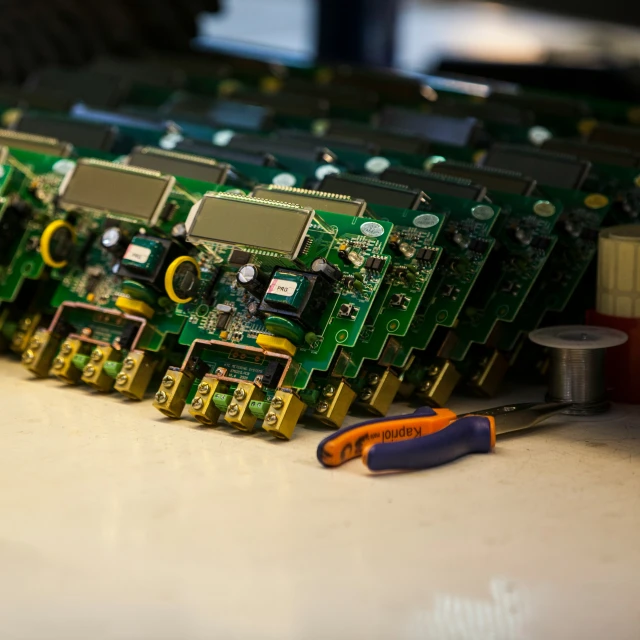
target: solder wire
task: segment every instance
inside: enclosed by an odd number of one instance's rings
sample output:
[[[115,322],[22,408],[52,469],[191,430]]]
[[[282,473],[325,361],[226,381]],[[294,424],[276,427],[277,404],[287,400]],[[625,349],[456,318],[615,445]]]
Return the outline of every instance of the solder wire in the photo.
[[[581,325],[565,325],[539,329],[532,332],[528,337],[535,343],[550,349],[550,364],[549,387],[547,397],[548,401],[568,402],[573,404],[565,413],[580,415],[589,415],[604,412],[609,408],[605,383],[605,354],[607,348],[619,346],[627,341],[628,337],[624,332],[604,327]]]
[[[549,380],[549,387],[547,397],[550,401],[571,402],[575,404],[569,412],[582,415],[586,415],[603,411],[607,409],[604,369],[605,349],[553,348],[551,352],[551,362]]]

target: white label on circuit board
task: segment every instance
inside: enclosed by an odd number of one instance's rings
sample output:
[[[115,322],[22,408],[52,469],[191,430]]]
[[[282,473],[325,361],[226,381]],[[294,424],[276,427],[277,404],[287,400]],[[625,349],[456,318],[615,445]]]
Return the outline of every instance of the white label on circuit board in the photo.
[[[383,226],[376,222],[366,222],[361,225],[360,230],[363,235],[374,238],[383,235],[385,231]]]
[[[421,228],[431,228],[439,223],[439,218],[432,214],[427,213],[416,216],[413,221],[414,226]]]
[[[282,296],[289,297],[293,296],[295,292],[297,287],[297,283],[285,280],[274,278],[271,282],[268,289],[268,293]]]
[[[146,264],[148,261],[151,254],[151,250],[150,248],[138,246],[139,245],[130,244],[127,249],[124,255],[124,259],[142,264]]]

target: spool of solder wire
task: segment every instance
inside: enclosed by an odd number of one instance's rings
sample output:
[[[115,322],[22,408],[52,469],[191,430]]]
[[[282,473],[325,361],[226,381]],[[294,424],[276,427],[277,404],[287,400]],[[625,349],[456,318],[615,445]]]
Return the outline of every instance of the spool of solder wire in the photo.
[[[547,400],[551,402],[570,402],[574,404],[564,413],[576,415],[590,415],[606,411],[609,407],[605,374],[605,353],[608,348],[619,346],[627,341],[627,335],[621,331],[603,327],[580,325],[568,325],[544,328],[532,332],[529,337],[535,343],[550,349],[551,358]]]

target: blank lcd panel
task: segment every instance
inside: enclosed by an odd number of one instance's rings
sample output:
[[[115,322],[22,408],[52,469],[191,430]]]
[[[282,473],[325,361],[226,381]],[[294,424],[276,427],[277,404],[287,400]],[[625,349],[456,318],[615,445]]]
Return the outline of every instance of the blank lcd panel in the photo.
[[[608,164],[625,167],[636,167],[640,166],[640,154],[632,152],[631,150],[623,148],[569,139],[549,138],[543,145],[543,149],[545,150],[574,155],[590,161],[590,162]]]
[[[393,184],[373,179],[361,179],[356,176],[351,176],[333,173],[326,176],[321,183],[318,190],[328,193],[346,195],[352,198],[359,198],[369,203],[405,209],[417,209],[425,199],[425,195],[419,190],[406,188],[401,185]]]
[[[457,177],[471,180],[485,187],[490,191],[496,191],[526,196],[530,195],[536,186],[536,181],[530,178],[506,171],[494,170],[456,163],[450,162],[434,163],[431,168],[431,172],[452,177]]]
[[[57,139],[0,129],[0,145],[5,145],[10,148],[52,156],[65,158],[70,156],[74,146],[66,142],[61,142]]]
[[[485,198],[486,192],[485,187],[475,184],[468,180],[446,176],[435,175],[424,172],[414,171],[391,167],[383,172],[381,179],[419,189],[428,194],[434,193],[479,201]]]
[[[379,125],[381,129],[402,131],[402,132],[419,136],[433,142],[448,144],[455,146],[467,146],[475,144],[480,128],[479,122],[475,118],[467,117],[452,117],[439,114],[422,113],[395,107],[388,107],[383,110],[380,117]]]
[[[175,182],[173,177],[154,172],[138,171],[97,161],[80,160],[61,185],[60,194],[60,207],[67,209],[87,209],[107,212],[117,217],[122,217],[148,224],[154,224],[165,205]]]
[[[260,201],[251,202],[249,198],[236,198],[232,196],[205,196],[200,202],[195,212],[191,214],[187,224],[189,240],[193,242],[209,242],[246,247],[250,247],[279,253],[293,258],[297,256],[314,214],[313,210]]]
[[[533,150],[515,145],[495,145],[488,152],[484,162],[484,166],[515,171],[530,176],[543,185],[562,188],[579,190],[590,169],[590,163],[575,157]]]
[[[129,155],[129,165],[161,172],[161,173],[221,185],[225,184],[229,166],[225,164],[218,164],[213,160],[192,155],[175,153],[147,147],[136,147]]]
[[[611,146],[629,149],[636,152],[640,152],[640,132],[637,128],[612,125],[603,123],[598,123],[590,132],[588,137],[589,142],[599,143]]]
[[[257,186],[252,193],[253,197],[282,202],[290,203],[320,211],[339,214],[356,217],[362,216],[366,209],[366,203],[361,200],[352,200],[346,196],[342,197],[310,191],[306,192],[303,190],[273,189],[267,186]]]
[[[112,149],[116,138],[117,132],[114,127],[93,123],[35,115],[25,114],[17,124],[17,129],[22,132],[65,140],[78,147],[108,151]]]

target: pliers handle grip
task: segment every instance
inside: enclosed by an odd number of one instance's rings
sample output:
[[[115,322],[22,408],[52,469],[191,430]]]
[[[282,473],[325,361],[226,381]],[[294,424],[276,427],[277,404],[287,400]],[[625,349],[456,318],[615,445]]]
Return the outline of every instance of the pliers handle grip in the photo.
[[[332,434],[320,442],[317,452],[318,459],[321,464],[328,467],[338,466],[354,458],[361,456],[372,447],[387,446],[388,443],[396,443],[423,437],[438,432],[457,418],[456,414],[448,409],[433,409],[429,407],[420,407],[413,414],[409,414],[386,418],[368,420],[342,429]],[[380,456],[378,448],[378,453],[374,455],[374,460]]]

